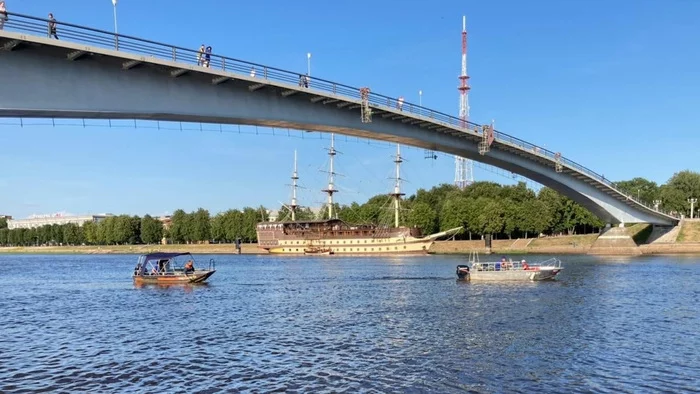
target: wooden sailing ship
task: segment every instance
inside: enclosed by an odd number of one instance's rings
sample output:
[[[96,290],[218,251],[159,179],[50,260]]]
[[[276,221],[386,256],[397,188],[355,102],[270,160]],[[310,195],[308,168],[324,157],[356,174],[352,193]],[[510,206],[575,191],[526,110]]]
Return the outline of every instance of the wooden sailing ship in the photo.
[[[334,217],[333,206],[333,194],[337,192],[334,186],[334,174],[333,160],[336,153],[334,146],[334,136],[331,134],[329,182],[328,187],[322,191],[328,195],[327,207],[329,220],[296,220],[297,201],[296,196],[297,181],[296,156],[292,181],[292,201],[288,207],[291,213],[291,221],[272,221],[259,223],[256,228],[259,247],[273,254],[308,255],[316,254],[335,255],[370,255],[423,254],[428,253],[435,240],[459,231],[462,227],[424,236],[420,228],[400,226],[399,217],[401,197],[405,194],[400,192],[400,166],[402,159],[398,143],[395,160],[396,168],[396,181],[393,193],[389,194],[394,200],[394,226],[367,224],[353,224]]]

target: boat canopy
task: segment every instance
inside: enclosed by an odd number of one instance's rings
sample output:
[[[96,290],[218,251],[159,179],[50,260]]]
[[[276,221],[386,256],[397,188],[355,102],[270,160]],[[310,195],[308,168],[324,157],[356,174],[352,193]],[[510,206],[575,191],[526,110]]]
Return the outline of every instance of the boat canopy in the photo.
[[[145,255],[141,255],[145,262],[146,261],[155,260],[167,259],[171,259],[178,256],[188,255],[192,255],[188,252],[184,253],[164,253],[158,252],[160,253],[153,253]]]

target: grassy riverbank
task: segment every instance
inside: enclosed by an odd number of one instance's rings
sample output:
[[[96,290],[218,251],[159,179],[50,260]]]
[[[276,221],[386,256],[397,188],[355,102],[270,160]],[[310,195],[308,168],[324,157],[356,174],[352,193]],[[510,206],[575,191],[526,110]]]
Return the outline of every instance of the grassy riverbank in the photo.
[[[0,247],[0,254],[141,254],[156,252],[189,252],[195,254],[235,254],[237,249],[231,244],[193,244],[189,245],[122,245],[100,246],[55,246],[33,247]],[[597,234],[506,240],[493,240],[491,252],[498,254],[586,254],[597,238]],[[483,253],[487,252],[482,239],[471,241],[437,241],[430,250],[437,254],[466,254],[472,251]],[[700,254],[700,243],[684,242],[677,243],[641,245],[640,249],[643,254]],[[258,248],[256,244],[242,244],[241,254],[267,254],[264,250]],[[686,239],[694,239],[696,230],[694,226],[687,234]],[[615,250],[610,250],[613,255]]]
[[[687,243],[700,243],[700,220],[694,219],[696,220],[685,220],[683,224],[676,242]]]

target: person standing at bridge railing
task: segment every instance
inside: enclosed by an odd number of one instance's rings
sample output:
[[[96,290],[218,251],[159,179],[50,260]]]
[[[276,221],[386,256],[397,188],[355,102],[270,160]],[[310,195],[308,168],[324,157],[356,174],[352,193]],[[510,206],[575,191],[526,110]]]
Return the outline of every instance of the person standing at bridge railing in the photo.
[[[205,58],[204,63],[205,61],[205,67],[209,68],[210,66],[211,57],[212,51],[212,47],[208,45],[205,51]]]
[[[5,22],[8,20],[8,17],[5,4],[5,1],[0,1],[0,30],[3,30]]]
[[[48,22],[48,35],[50,39],[53,35],[53,37],[58,40],[59,38],[57,35],[57,24],[55,19],[52,13],[49,13],[48,16],[49,21]]]
[[[197,64],[198,66],[202,66],[204,64],[203,61],[204,54],[205,50],[205,46],[206,45],[202,44],[199,49],[197,57]]]

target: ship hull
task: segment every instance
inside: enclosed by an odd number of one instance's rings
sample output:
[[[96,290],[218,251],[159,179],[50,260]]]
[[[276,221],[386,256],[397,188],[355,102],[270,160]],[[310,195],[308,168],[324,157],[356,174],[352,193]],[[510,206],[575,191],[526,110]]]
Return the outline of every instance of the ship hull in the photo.
[[[310,240],[290,240],[278,241],[279,245],[261,247],[271,254],[298,255],[304,255],[307,248],[316,246],[329,249],[332,255],[398,255],[427,254],[434,241],[434,240],[377,238],[372,239],[349,239],[341,240],[333,239],[308,241]]]
[[[426,236],[422,235],[420,229],[413,227],[383,227],[371,225],[354,225],[346,223],[338,219],[329,220],[284,222],[264,222],[257,225],[258,246],[272,254],[295,255],[302,255],[320,251],[328,252],[329,255],[395,255],[426,254],[436,239],[457,232],[461,227]]]

